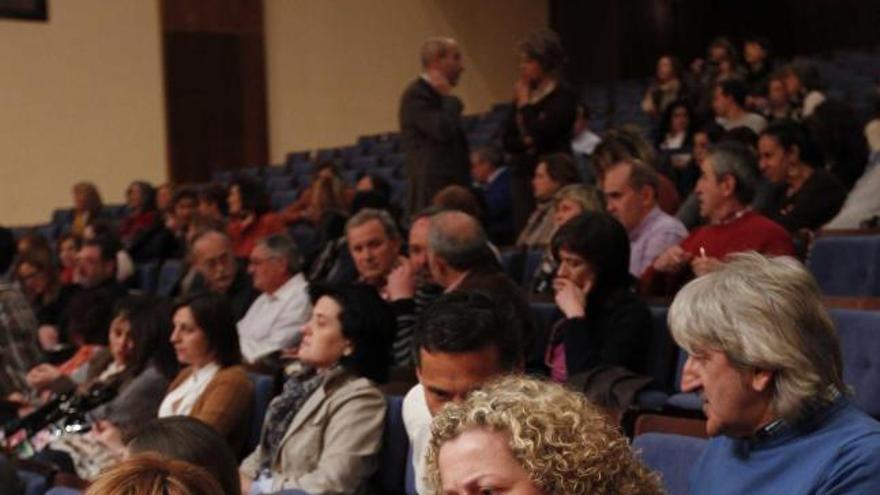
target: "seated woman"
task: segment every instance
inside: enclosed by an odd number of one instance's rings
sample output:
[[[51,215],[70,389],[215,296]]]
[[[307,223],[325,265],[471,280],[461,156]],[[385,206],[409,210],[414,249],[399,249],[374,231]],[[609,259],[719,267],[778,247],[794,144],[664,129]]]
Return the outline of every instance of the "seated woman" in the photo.
[[[336,164],[331,161],[320,163],[314,170],[309,186],[303,189],[296,200],[282,210],[279,214],[286,224],[292,224],[300,222],[304,222],[317,226],[320,221],[321,213],[329,208],[342,211],[346,211],[350,208],[354,193],[351,188],[346,186]],[[328,191],[321,191],[322,188],[328,188]]]
[[[58,271],[51,258],[51,253],[29,252],[19,257],[15,267],[15,277],[26,296],[35,314],[39,327],[38,336],[49,336],[53,334],[57,336],[62,317],[72,294],[72,288],[62,284]],[[49,339],[45,342],[41,339],[41,347],[46,351],[51,351],[58,344],[57,339]],[[53,327],[46,330],[42,327]]]
[[[104,466],[114,463],[120,458],[119,453],[106,445],[110,436],[129,437],[142,425],[156,415],[161,400],[178,368],[168,337],[170,333],[170,309],[168,304],[150,297],[140,296],[127,299],[119,305],[110,332],[109,363],[99,372],[89,373],[94,376],[79,386],[80,394],[99,386],[116,390],[115,398],[93,409],[88,415],[94,424],[94,434],[66,434],[49,444],[47,456],[84,479],[93,479]],[[61,451],[69,456],[68,461],[59,461],[58,455],[50,451]]]
[[[821,156],[805,129],[793,121],[779,121],[769,126],[761,133],[758,143],[760,169],[764,176],[777,187],[768,212],[767,217],[784,227],[791,233],[795,233],[802,229],[816,230],[832,219],[841,208],[846,198],[846,189],[837,178],[823,167]]]
[[[234,452],[242,450],[248,429],[248,421],[252,402],[253,386],[242,365],[237,330],[228,300],[222,296],[204,293],[189,296],[179,301],[173,309],[171,342],[174,347],[179,363],[186,365],[171,384],[159,408],[158,417],[185,415],[201,420],[213,428],[228,441]]]
[[[69,286],[75,283],[76,257],[81,245],[81,238],[71,233],[61,235],[57,241],[58,250],[57,255],[60,263],[59,270],[60,283],[65,286]]]
[[[431,441],[427,455],[428,475],[434,493],[453,494],[488,493],[513,493],[529,495],[571,495],[580,494],[657,495],[665,493],[658,477],[640,462],[619,429],[606,418],[599,409],[581,395],[557,385],[530,378],[509,376],[497,380],[471,393],[463,403],[450,403],[434,418]]]
[[[571,184],[559,190],[553,198],[554,212],[553,216],[554,232],[569,220],[587,211],[604,211],[604,205],[599,192],[595,187],[584,184]],[[553,256],[552,249],[548,246],[536,271],[533,275],[529,286],[534,293],[552,293],[552,282],[558,266]]]
[[[87,182],[79,182],[73,186],[72,190],[73,202],[73,216],[70,224],[62,226],[63,230],[73,234],[78,237],[81,237],[86,226],[95,220],[101,217],[103,213],[103,202],[97,188],[93,183]]]
[[[629,241],[626,231],[618,221],[606,213],[588,212],[574,218],[562,226],[553,238],[553,255],[560,265],[553,284],[556,304],[564,318],[554,325],[546,353],[546,361],[554,381],[563,383],[572,375],[593,370],[601,366],[618,367],[636,373],[643,373],[652,322],[650,312],[645,304],[634,292],[635,281],[629,271]]]
[[[314,286],[310,294],[314,307],[310,321],[303,328],[304,336],[297,355],[303,367],[289,377],[281,394],[271,402],[265,419],[260,445],[243,462],[240,469],[243,493],[267,493],[285,489],[299,489],[311,493],[356,493],[376,468],[376,458],[381,446],[386,404],[383,395],[373,383],[387,380],[392,333],[387,325],[394,320],[391,309],[372,288],[363,285],[330,287]]]
[[[236,257],[240,259],[248,258],[257,241],[272,234],[284,232],[284,223],[279,215],[270,211],[270,201],[261,184],[250,178],[240,177],[229,186],[228,193],[228,200],[229,222],[227,226],[227,233],[233,244],[233,251]]]
[[[536,166],[532,182],[534,197],[537,203],[536,208],[529,217],[527,222],[516,242],[516,247],[528,249],[542,249],[549,245],[554,231],[553,216],[553,197],[562,187],[579,182],[580,176],[571,156],[561,153],[555,153],[541,158]]]

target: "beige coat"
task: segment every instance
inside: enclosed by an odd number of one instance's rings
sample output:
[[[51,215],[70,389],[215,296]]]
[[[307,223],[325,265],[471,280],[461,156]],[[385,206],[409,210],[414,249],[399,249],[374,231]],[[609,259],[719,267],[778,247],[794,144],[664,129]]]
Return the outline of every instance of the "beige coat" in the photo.
[[[330,379],[313,393],[294,417],[271,464],[273,490],[298,489],[313,493],[332,494],[345,494],[358,493],[377,466],[378,454],[381,447],[386,405],[383,394],[368,380],[345,373]],[[244,476],[255,480],[267,453],[261,445],[243,461],[240,470]]]

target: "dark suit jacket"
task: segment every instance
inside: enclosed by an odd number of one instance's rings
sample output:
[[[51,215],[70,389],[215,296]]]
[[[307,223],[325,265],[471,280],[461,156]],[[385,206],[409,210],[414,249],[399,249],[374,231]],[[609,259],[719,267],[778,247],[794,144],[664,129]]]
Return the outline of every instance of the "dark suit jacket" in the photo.
[[[401,97],[399,116],[402,149],[406,156],[409,185],[408,209],[411,214],[429,205],[434,193],[451,184],[469,185],[469,153],[467,143],[460,119],[463,106],[457,97],[440,95],[421,77],[408,86]]]
[[[532,361],[536,352],[540,354],[539,350],[535,348],[535,334],[531,309],[525,292],[505,273],[495,264],[490,263],[471,270],[455,291],[469,291],[482,293],[493,299],[502,307],[512,314],[516,321],[518,337],[527,361]]]
[[[488,234],[491,241],[497,245],[511,245],[515,241],[514,228],[511,215],[512,198],[509,169],[505,168],[491,183],[480,189],[484,200],[487,211],[485,216]]]

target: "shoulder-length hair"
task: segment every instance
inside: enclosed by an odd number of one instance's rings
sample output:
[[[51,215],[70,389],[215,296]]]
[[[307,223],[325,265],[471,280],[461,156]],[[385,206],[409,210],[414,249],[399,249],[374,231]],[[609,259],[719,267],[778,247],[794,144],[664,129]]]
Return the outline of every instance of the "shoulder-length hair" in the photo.
[[[224,367],[235,365],[240,363],[242,359],[235,319],[230,302],[225,296],[208,292],[200,292],[179,299],[174,306],[172,315],[185,306],[189,308],[197,325],[201,328],[209,342],[219,364]]]

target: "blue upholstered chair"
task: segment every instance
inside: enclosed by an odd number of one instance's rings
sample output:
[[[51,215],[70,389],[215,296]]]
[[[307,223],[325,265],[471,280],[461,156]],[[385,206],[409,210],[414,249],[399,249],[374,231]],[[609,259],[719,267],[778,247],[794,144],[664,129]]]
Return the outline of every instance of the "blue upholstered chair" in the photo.
[[[865,412],[876,418],[880,418],[880,312],[842,309],[832,309],[830,312],[838,330],[843,358],[843,368],[844,382],[854,390],[853,402]]]
[[[688,495],[688,482],[691,469],[705,448],[707,440],[694,437],[662,433],[648,433],[635,437],[633,446],[647,466],[660,474],[669,495]]]
[[[880,296],[880,234],[871,236],[830,236],[820,237],[815,241],[807,261],[807,266],[816,278],[823,293],[829,296],[866,297]]]
[[[269,403],[273,397],[274,385],[272,377],[265,375],[254,373],[248,373],[249,377],[254,386],[254,392],[250,430],[249,435],[244,448],[246,454],[253,452],[260,440],[263,424],[267,411]]]

